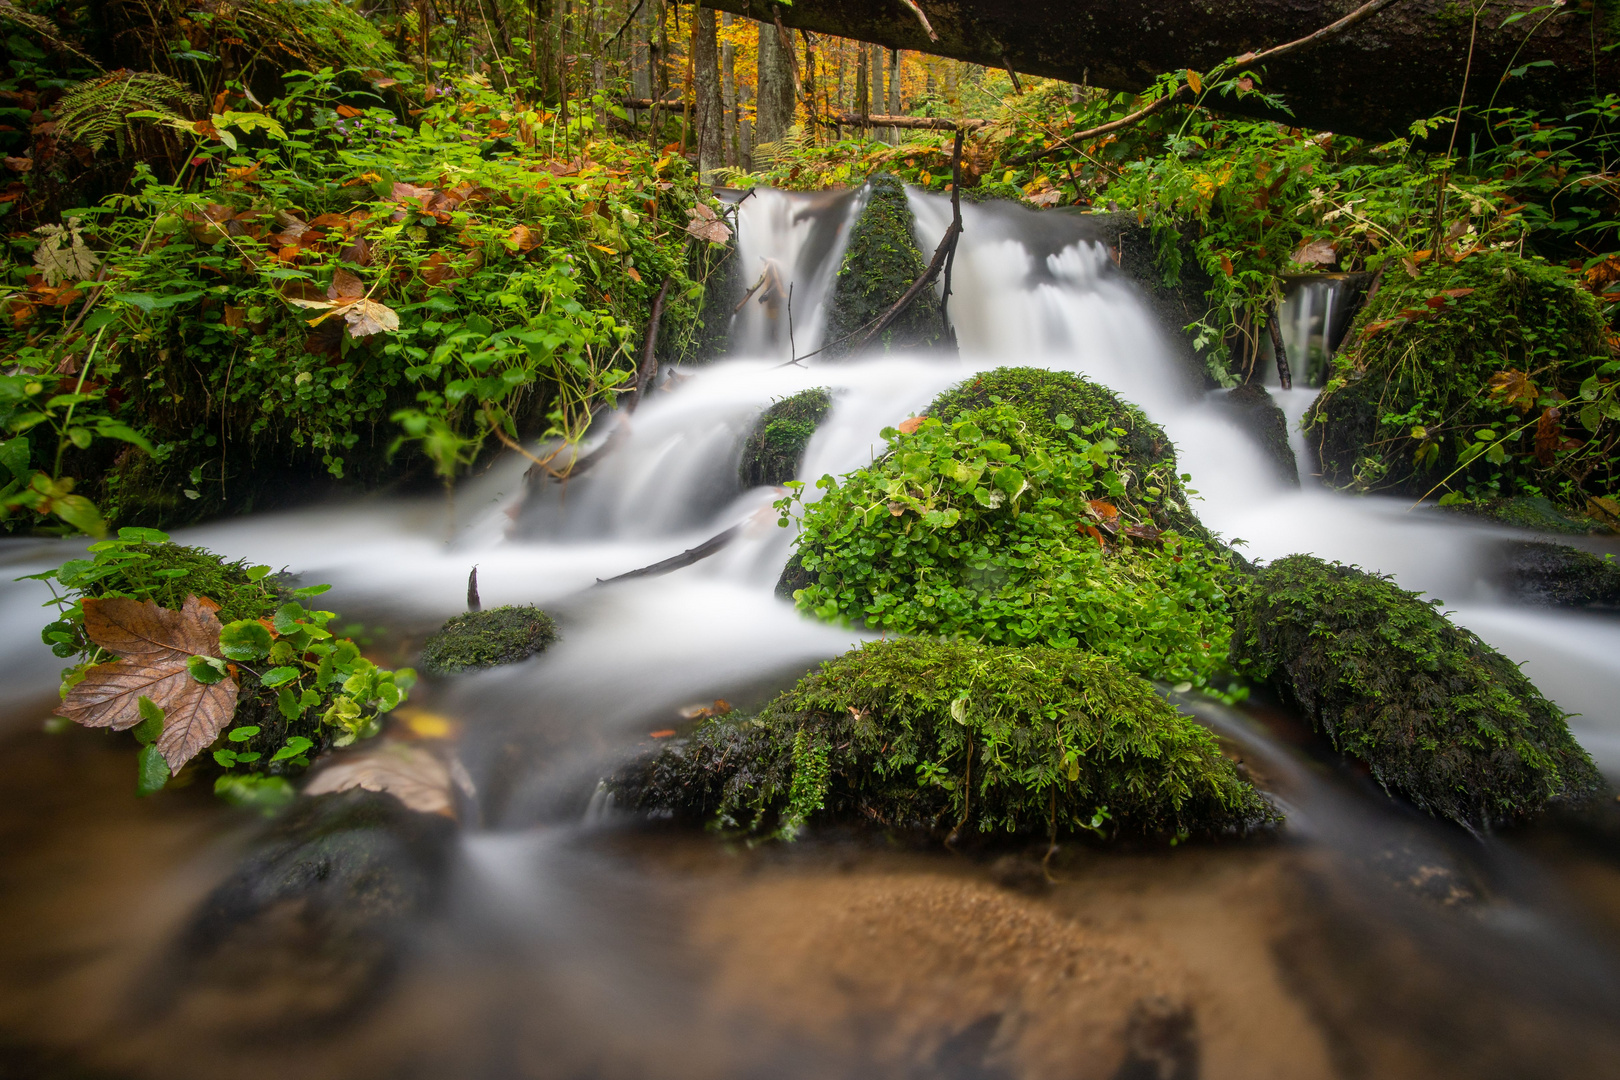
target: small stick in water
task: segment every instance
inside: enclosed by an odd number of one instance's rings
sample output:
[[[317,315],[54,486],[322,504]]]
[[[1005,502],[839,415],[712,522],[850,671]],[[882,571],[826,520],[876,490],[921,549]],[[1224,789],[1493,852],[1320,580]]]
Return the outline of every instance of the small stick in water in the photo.
[[[470,571],[467,588],[467,607],[469,612],[481,612],[481,602],[478,587],[476,564]]]
[[[1268,331],[1273,347],[1281,389],[1291,390],[1291,372],[1280,330],[1278,310],[1274,306],[1267,323]]]

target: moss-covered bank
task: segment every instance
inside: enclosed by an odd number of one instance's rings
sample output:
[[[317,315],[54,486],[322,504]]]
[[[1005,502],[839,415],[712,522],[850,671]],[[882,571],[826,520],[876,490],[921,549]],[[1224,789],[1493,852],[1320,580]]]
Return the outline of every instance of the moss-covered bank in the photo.
[[[1430,260],[1413,279],[1403,272],[1385,274],[1380,289],[1359,314],[1335,360],[1331,379],[1306,416],[1307,432],[1318,447],[1324,480],[1337,487],[1483,500],[1518,495],[1544,495],[1571,507],[1583,507],[1587,497],[1613,491],[1620,478],[1620,421],[1582,403],[1583,387],[1596,394],[1599,369],[1612,358],[1604,321],[1592,294],[1580,289],[1562,268],[1506,251],[1486,251],[1456,261]]]
[[[1561,714],[1510,661],[1436,611],[1433,606],[1382,577],[1297,554],[1263,567],[1237,597],[1232,654],[1237,669],[1257,680],[1270,682],[1296,703],[1342,754],[1364,761],[1381,784],[1430,812],[1478,830],[1526,819],[1554,800],[1576,800],[1596,793],[1602,784],[1592,762],[1573,738]]]
[[[807,447],[816,429],[831,407],[831,394],[824,388],[812,388],[774,402],[759,418],[745,442],[739,467],[739,478],[744,487],[775,486],[796,478]]]
[[[1076,375],[1006,368],[971,379],[934,402],[929,415],[888,430],[889,452],[870,467],[817,482],[826,492],[803,510],[797,562],[789,567],[797,606],[828,620],[843,619],[892,633],[953,636],[1002,645],[1036,644],[1094,651],[1143,676],[1212,689],[1223,685],[1227,635],[1226,593],[1232,573],[1225,553],[1205,539],[1176,476],[1173,449],[1163,434],[1136,409]]]
[[[557,637],[555,622],[538,607],[525,605],[500,607],[458,615],[449,620],[424,643],[420,660],[421,669],[428,674],[445,675],[517,662],[546,649]]]
[[[913,232],[914,220],[901,182],[884,173],[871,179],[866,204],[855,221],[834,285],[825,337],[829,357],[851,353],[882,315],[893,306],[927,268],[927,258],[918,247]],[[936,346],[945,338],[943,323],[929,293],[914,301],[876,341],[887,352]]]
[[[808,823],[857,822],[937,837],[981,833],[1171,837],[1247,833],[1280,820],[1271,805],[1218,752],[1214,735],[1170,706],[1149,684],[1107,660],[1066,649],[993,647],[958,641],[897,640],[870,643],[824,665],[750,719],[733,714],[706,721],[688,736],[627,767],[613,784],[631,808],[758,833],[791,836]]]

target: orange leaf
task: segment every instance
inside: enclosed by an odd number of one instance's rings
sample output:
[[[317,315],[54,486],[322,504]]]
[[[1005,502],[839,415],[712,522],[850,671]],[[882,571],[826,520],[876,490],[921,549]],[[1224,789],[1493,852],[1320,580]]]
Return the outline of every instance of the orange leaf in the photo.
[[[649,737],[657,739],[672,737],[678,733],[675,729],[661,729],[661,730],[650,732]]]
[[[925,418],[920,416],[913,416],[901,422],[897,427],[900,432],[904,434],[911,434],[918,430],[922,425]]]
[[[1489,395],[1500,403],[1515,408],[1522,414],[1535,405],[1540,395],[1539,389],[1526,372],[1512,369],[1492,374],[1487,384]],[[1538,426],[1538,441],[1540,435]]]
[[[1188,68],[1185,73],[1189,85],[1195,94],[1201,93],[1202,86],[1200,73]]]
[[[362,115],[362,110],[348,105],[341,104],[336,107],[336,111],[339,116],[346,119],[357,117]]]

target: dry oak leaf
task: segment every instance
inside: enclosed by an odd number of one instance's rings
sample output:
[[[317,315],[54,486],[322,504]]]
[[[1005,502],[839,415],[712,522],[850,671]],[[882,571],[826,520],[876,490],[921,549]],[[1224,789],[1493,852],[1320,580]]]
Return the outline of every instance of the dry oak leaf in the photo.
[[[141,721],[138,703],[143,695],[165,711],[164,727],[156,745],[173,773],[212,743],[234,714],[239,691],[235,679],[227,677],[211,685],[193,679],[186,664],[192,655],[220,658],[218,605],[209,599],[188,596],[179,612],[163,608],[152,602],[121,598],[87,598],[83,601],[85,633],[98,645],[120,657],[114,662],[92,666],[64,699],[56,713],[85,726],[127,730]]]
[[[348,754],[325,768],[306,785],[302,793],[309,796],[340,792],[356,788],[393,795],[409,809],[424,813],[435,813],[454,818],[455,812],[451,788],[454,781],[451,770],[435,754],[421,747],[402,742],[391,742]]]

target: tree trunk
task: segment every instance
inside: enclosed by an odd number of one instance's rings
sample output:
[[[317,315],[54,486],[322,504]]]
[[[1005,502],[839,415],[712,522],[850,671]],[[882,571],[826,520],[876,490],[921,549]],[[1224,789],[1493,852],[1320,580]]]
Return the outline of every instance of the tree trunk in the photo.
[[[723,157],[725,165],[735,168],[739,163],[739,148],[737,135],[739,106],[735,74],[735,48],[727,37],[720,46]],[[723,13],[721,23],[722,29],[729,29],[733,19],[731,13]]]
[[[698,174],[701,182],[712,183],[711,173],[724,164],[723,115],[717,32],[717,19],[713,8],[699,7],[694,24],[692,50],[694,69],[698,163]]]
[[[856,52],[855,83],[854,91],[855,101],[854,113],[861,118],[869,116],[871,112],[868,85],[868,53],[864,43],[858,43]]]
[[[773,22],[760,22],[758,39],[757,118],[755,141],[760,144],[777,142],[788,133],[794,123],[795,107],[792,71],[792,56],[782,45],[780,35]]]
[[[798,0],[779,9],[786,25],[984,64],[1118,91],[1141,92],[1160,73],[1188,68],[1204,72],[1231,57],[1303,37],[1354,10],[1359,0],[951,0],[920,0],[939,39],[931,41],[913,12],[896,0]],[[1471,18],[1467,7],[1452,0],[1403,0],[1323,43],[1278,57],[1262,71],[1265,90],[1283,95],[1293,115],[1270,114],[1258,103],[1216,97],[1207,105],[1375,139],[1405,134],[1411,121],[1454,111],[1469,51]],[[1620,86],[1620,49],[1607,48],[1620,40],[1609,3],[1571,4],[1548,11],[1543,0],[1496,0],[1477,22],[1468,104],[1532,107],[1562,116],[1597,88]],[[760,0],[707,0],[723,9],[762,15]],[[1508,77],[1507,70],[1544,60],[1551,63]],[[1506,25],[1510,13],[1528,16]]]
[[[902,114],[901,103],[901,71],[900,54],[898,50],[890,50],[888,57],[888,83],[885,112],[890,115],[898,115]],[[889,131],[889,141],[895,144],[899,143],[899,130],[891,127]]]

